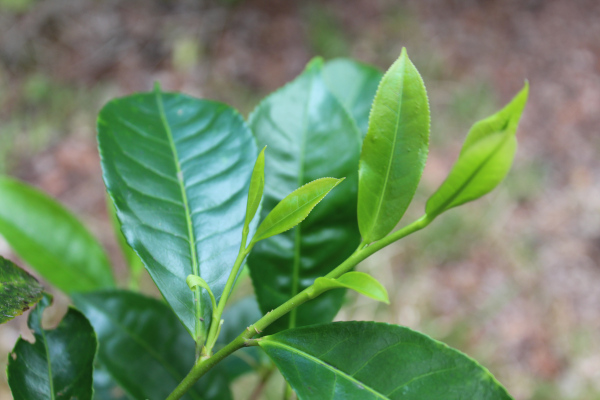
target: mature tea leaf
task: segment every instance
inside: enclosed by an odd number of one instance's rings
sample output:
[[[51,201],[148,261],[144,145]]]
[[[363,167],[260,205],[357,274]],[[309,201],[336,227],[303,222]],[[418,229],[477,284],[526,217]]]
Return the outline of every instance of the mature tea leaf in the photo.
[[[348,288],[375,300],[389,304],[389,300],[387,291],[383,285],[370,275],[362,272],[351,271],[335,279],[324,277],[317,278],[312,288],[309,293],[310,298],[314,298],[323,293],[329,290],[339,288]]]
[[[339,58],[326,62],[323,68],[323,75],[325,82],[330,89],[337,97],[354,119],[359,129],[363,136],[367,133],[370,112],[372,103],[383,74],[380,70],[372,66],[349,59]]]
[[[428,150],[430,116],[427,96],[423,80],[403,49],[401,55],[386,73],[381,81],[374,100],[369,121],[369,128],[363,144],[359,166],[358,221],[363,241],[369,243],[379,240],[388,234],[400,220],[412,200],[426,162]]]
[[[259,344],[272,359],[296,392],[300,400],[352,399],[451,400],[473,399],[484,400],[510,400],[510,396],[488,371],[464,354],[426,336],[404,327],[372,322],[341,322],[287,330],[260,340]]]
[[[127,242],[121,230],[121,224],[116,215],[116,210],[111,198],[107,197],[106,201],[107,209],[114,233],[124,258],[130,271],[130,284],[132,288],[137,289],[138,281],[141,274],[144,268],[143,262],[133,249]]]
[[[71,308],[55,330],[44,330],[41,325],[43,311],[50,305],[52,297],[46,294],[34,310],[29,314],[29,326],[33,331],[35,343],[30,343],[21,338],[17,342],[9,358],[7,374],[14,400],[25,400],[69,399],[92,400],[92,382],[93,364],[97,346],[96,336],[90,324],[80,312]]]
[[[98,123],[100,149],[105,182],[116,207],[125,237],[141,258],[162,294],[192,335],[203,336],[196,329],[196,321],[210,321],[211,309],[209,295],[204,291],[201,302],[194,304],[194,295],[187,287],[185,280],[189,274],[200,276],[208,283],[217,299],[221,295],[239,249],[252,168],[257,156],[256,143],[241,116],[233,109],[223,104],[157,90],[153,93],[142,93],[111,101],[100,112]]]
[[[132,292],[122,291],[104,291],[100,292],[74,295],[73,299],[76,305],[87,316],[97,333],[99,342],[98,361],[119,385],[134,399],[164,400],[186,375],[194,364],[195,344],[171,310],[162,302]],[[196,383],[183,399],[231,399],[225,373],[217,367]]]
[[[327,196],[300,225],[291,230],[257,243],[248,260],[252,278],[261,310],[265,313],[275,308],[311,284],[317,277],[325,275],[343,261],[354,251],[360,240],[356,219],[357,168],[360,149],[360,133],[345,109],[324,83],[321,72],[323,62],[316,58],[298,78],[264,99],[250,116],[250,124],[260,146],[268,145],[265,173],[265,189],[261,217],[265,218],[282,199],[297,188],[316,179],[329,176],[346,177],[345,181]],[[329,292],[304,305],[277,321],[269,329],[273,331],[289,327],[331,321],[341,306],[344,293],[340,290]]]
[[[0,324],[4,323],[10,320],[26,311],[41,299],[43,288],[35,278],[8,260],[0,256]]]
[[[101,246],[76,217],[54,200],[43,193],[23,183],[0,176],[0,233],[8,242],[14,251],[46,280],[64,292],[86,291],[115,286],[108,258]]]
[[[243,227],[248,228],[259,208],[263,195],[265,182],[264,178],[265,158],[264,154],[266,147],[266,145],[259,154],[253,169],[248,196],[245,221]]]
[[[490,192],[502,181],[510,169],[516,149],[517,143],[515,135],[520,118],[527,100],[528,92],[527,84],[516,97],[503,109],[497,113],[475,124],[468,134],[458,159],[446,179],[435,193],[431,196],[426,205],[426,213],[432,218],[449,209],[476,199]]]
[[[336,186],[344,179],[328,178],[321,178],[304,185],[292,192],[277,204],[258,227],[253,241],[256,242],[281,233],[293,228],[304,220],[318,203]]]

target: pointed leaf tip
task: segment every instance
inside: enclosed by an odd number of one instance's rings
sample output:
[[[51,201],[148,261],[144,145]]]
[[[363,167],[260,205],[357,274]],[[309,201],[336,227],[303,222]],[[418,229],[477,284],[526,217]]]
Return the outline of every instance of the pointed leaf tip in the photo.
[[[312,288],[309,293],[310,298],[314,298],[327,291],[338,288],[347,288],[378,301],[389,304],[389,300],[387,291],[383,285],[373,277],[371,275],[361,272],[352,271],[347,273],[336,279],[324,277],[317,278]]]

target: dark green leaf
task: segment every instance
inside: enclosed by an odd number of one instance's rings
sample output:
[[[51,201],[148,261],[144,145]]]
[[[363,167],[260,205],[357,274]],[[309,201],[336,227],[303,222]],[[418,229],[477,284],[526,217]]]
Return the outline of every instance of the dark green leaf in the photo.
[[[121,224],[116,215],[116,210],[111,198],[107,196],[107,209],[113,228],[115,235],[123,256],[130,270],[130,285],[137,289],[139,277],[143,270],[144,266],[140,258],[127,242],[121,230]]]
[[[301,186],[316,179],[327,176],[346,177],[344,183],[331,192],[298,227],[257,243],[248,260],[252,278],[261,310],[265,313],[280,305],[292,296],[310,285],[318,277],[328,273],[352,253],[360,241],[356,219],[357,169],[360,148],[360,134],[354,122],[334,95],[329,91],[321,76],[322,62],[317,59],[309,64],[304,72],[295,80],[263,100],[250,117],[250,124],[261,146],[268,145],[265,173],[265,190],[261,215],[263,219],[286,195]],[[306,304],[271,325],[271,331],[289,327],[331,321],[342,305],[344,291],[339,290],[329,292]]]
[[[261,202],[264,190],[265,181],[264,180],[265,154],[266,145],[259,154],[252,173],[247,203],[246,216],[244,224],[244,228],[247,229],[257,212]]]
[[[383,74],[380,70],[372,66],[349,59],[340,58],[326,62],[323,69],[323,74],[326,84],[342,103],[354,119],[363,136],[367,133],[370,112],[372,103]]]
[[[78,308],[87,316],[97,333],[99,342],[98,361],[130,396],[136,399],[164,400],[186,375],[194,364],[195,352],[195,344],[168,306],[161,302],[132,292],[120,291],[106,291],[94,293],[73,295],[73,299]],[[230,399],[231,395],[229,391],[225,374],[217,368],[204,376],[183,399]]]
[[[223,347],[232,341],[249,326],[262,317],[258,305],[254,296],[249,296],[237,301],[226,308],[222,318],[225,321],[222,327],[215,351]],[[261,355],[262,351],[257,347],[247,347],[237,351],[222,361],[223,370],[225,371],[231,381],[239,376],[256,368],[261,362]]]
[[[370,243],[383,238],[394,228],[404,214],[414,195],[427,159],[430,121],[428,100],[423,80],[403,49],[400,56],[383,77],[374,100],[369,121],[369,128],[363,144],[359,167],[358,220],[363,241]]]
[[[4,323],[20,315],[31,307],[41,299],[43,289],[36,279],[10,261],[0,257],[0,324]]]
[[[194,294],[186,287],[186,277],[191,274],[200,276],[208,283],[216,297],[220,297],[239,250],[251,173],[257,154],[256,143],[241,116],[233,109],[224,104],[158,91],[154,93],[143,93],[111,101],[101,111],[98,122],[99,140],[105,182],[115,204],[125,237],[141,258],[162,294],[192,335],[202,335],[201,328],[196,332],[196,320],[210,321],[211,309],[209,295],[204,292],[201,302],[194,304]]]
[[[312,288],[309,293],[310,298],[314,298],[329,290],[339,288],[348,288],[373,299],[379,301],[389,304],[389,300],[387,291],[383,285],[370,275],[362,272],[351,271],[335,279],[323,277],[317,278]]]
[[[97,362],[94,367],[93,378],[94,395],[92,400],[126,400],[131,399],[115,381],[105,368]]]
[[[256,242],[287,231],[302,222],[310,213],[313,209],[332,189],[340,183],[343,179],[327,178],[320,178],[304,185],[294,191],[287,196],[276,205],[258,227],[253,241]]]
[[[29,326],[33,331],[35,339],[34,345],[20,338],[17,342],[10,356],[7,370],[8,380],[14,400],[32,400],[65,399],[91,400],[93,392],[92,385],[93,364],[97,346],[96,336],[90,324],[80,312],[71,308],[55,330],[44,330],[41,325],[43,312],[51,303],[51,296],[45,294],[36,308],[29,315]]]
[[[262,339],[259,344],[273,360],[296,392],[300,400],[352,399],[451,400],[473,399],[482,400],[510,400],[510,396],[488,371],[466,355],[424,335],[404,327],[372,322],[343,322],[330,324],[292,329]]]
[[[468,134],[458,159],[446,179],[435,193],[431,196],[426,205],[426,214],[433,218],[447,210],[478,198],[493,190],[504,178],[510,169],[516,149],[517,143],[515,135],[518,124],[527,100],[528,92],[527,84],[516,97],[503,109],[497,113],[475,124]]]
[[[8,178],[0,177],[0,234],[5,238],[16,253],[46,280],[64,292],[86,291],[115,286],[108,259],[101,246],[76,217],[47,195],[25,184]]]

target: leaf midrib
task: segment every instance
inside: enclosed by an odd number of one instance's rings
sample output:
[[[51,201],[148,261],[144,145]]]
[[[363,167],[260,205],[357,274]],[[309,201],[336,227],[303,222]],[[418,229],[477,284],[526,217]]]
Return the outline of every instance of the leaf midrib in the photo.
[[[388,183],[390,179],[390,172],[392,168],[392,163],[397,141],[400,119],[400,115],[402,111],[402,102],[404,91],[404,76],[406,64],[404,57],[400,66],[401,86],[399,95],[400,99],[398,103],[394,133],[394,136],[391,148],[391,153],[388,162],[384,183],[378,203],[377,210],[374,215],[374,217],[371,221],[371,226],[369,230],[369,236],[373,236],[373,231],[376,225],[384,201],[384,197],[386,192]]]
[[[185,217],[188,233],[188,238],[190,255],[192,262],[192,273],[200,277],[195,245],[196,241],[191,218],[191,212],[184,183],[184,176],[181,167],[177,150],[171,129],[166,116],[162,94],[158,89],[155,92],[156,101],[160,116],[171,150],[176,170],[176,178],[178,182],[183,202]],[[194,340],[197,342],[201,324],[200,319],[202,316],[201,291],[197,286],[194,292],[195,298],[195,333]]]
[[[294,354],[307,359],[315,363],[320,365],[333,372],[336,377],[340,375],[359,386],[367,390],[382,399],[389,400],[388,397],[378,392],[374,389],[360,381],[348,374],[317,358],[309,354],[298,349],[280,342],[274,341],[266,338],[262,341],[270,346],[277,347]]]
[[[50,354],[47,341],[45,330],[41,327],[42,316],[42,312],[41,307],[36,307],[36,311],[38,314],[39,327],[41,334],[44,347],[46,355],[47,366],[48,368],[49,388],[51,400],[55,400],[54,384],[53,379],[52,371]]]

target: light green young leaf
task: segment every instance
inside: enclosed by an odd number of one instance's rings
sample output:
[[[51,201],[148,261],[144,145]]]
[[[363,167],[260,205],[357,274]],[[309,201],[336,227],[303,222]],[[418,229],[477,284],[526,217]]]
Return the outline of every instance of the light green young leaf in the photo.
[[[493,190],[504,178],[510,169],[516,149],[517,144],[515,133],[528,96],[528,87],[527,83],[517,96],[503,109],[497,113],[475,124],[468,134],[458,159],[446,179],[435,193],[431,196],[426,205],[426,212],[429,217],[433,218],[447,210],[478,198]]]
[[[88,291],[114,287],[114,280],[108,259],[101,245],[74,215],[53,199],[40,191],[24,183],[0,176],[0,232],[20,258],[37,271],[44,279],[64,292]]]
[[[42,293],[43,289],[37,280],[25,271],[7,259],[0,257],[0,324],[7,322],[30,308],[42,298]]]
[[[260,339],[259,345],[275,363],[301,400],[373,400],[377,399],[402,400],[512,400],[511,396],[486,369],[464,354],[422,334],[400,326],[371,322],[339,322],[330,324],[309,326],[288,330]]]
[[[369,128],[363,144],[359,167],[358,220],[363,241],[370,243],[383,238],[394,228],[404,214],[414,195],[426,162],[428,151],[430,118],[428,100],[423,80],[403,49],[401,55],[385,74],[380,84],[372,106],[369,122]]]
[[[186,282],[190,290],[194,291],[197,286],[198,286],[206,290],[210,297],[213,310],[213,313],[217,307],[216,300],[208,284],[205,280],[200,277],[196,275],[191,274],[186,278]]]
[[[304,220],[318,203],[336,186],[344,179],[328,178],[320,178],[304,185],[291,193],[277,204],[258,227],[255,235],[252,241],[256,242],[289,230]]]
[[[316,279],[309,293],[309,298],[314,298],[323,293],[329,290],[339,288],[348,288],[373,299],[384,303],[389,304],[389,300],[387,291],[384,286],[373,277],[371,275],[361,272],[352,271],[344,274],[336,279],[321,277]]]
[[[265,183],[264,173],[265,163],[265,150],[267,146],[265,146],[259,154],[254,167],[251,178],[247,204],[246,214],[244,226],[244,231],[247,232],[249,228],[250,223],[254,217],[260,205],[262,199]]]

